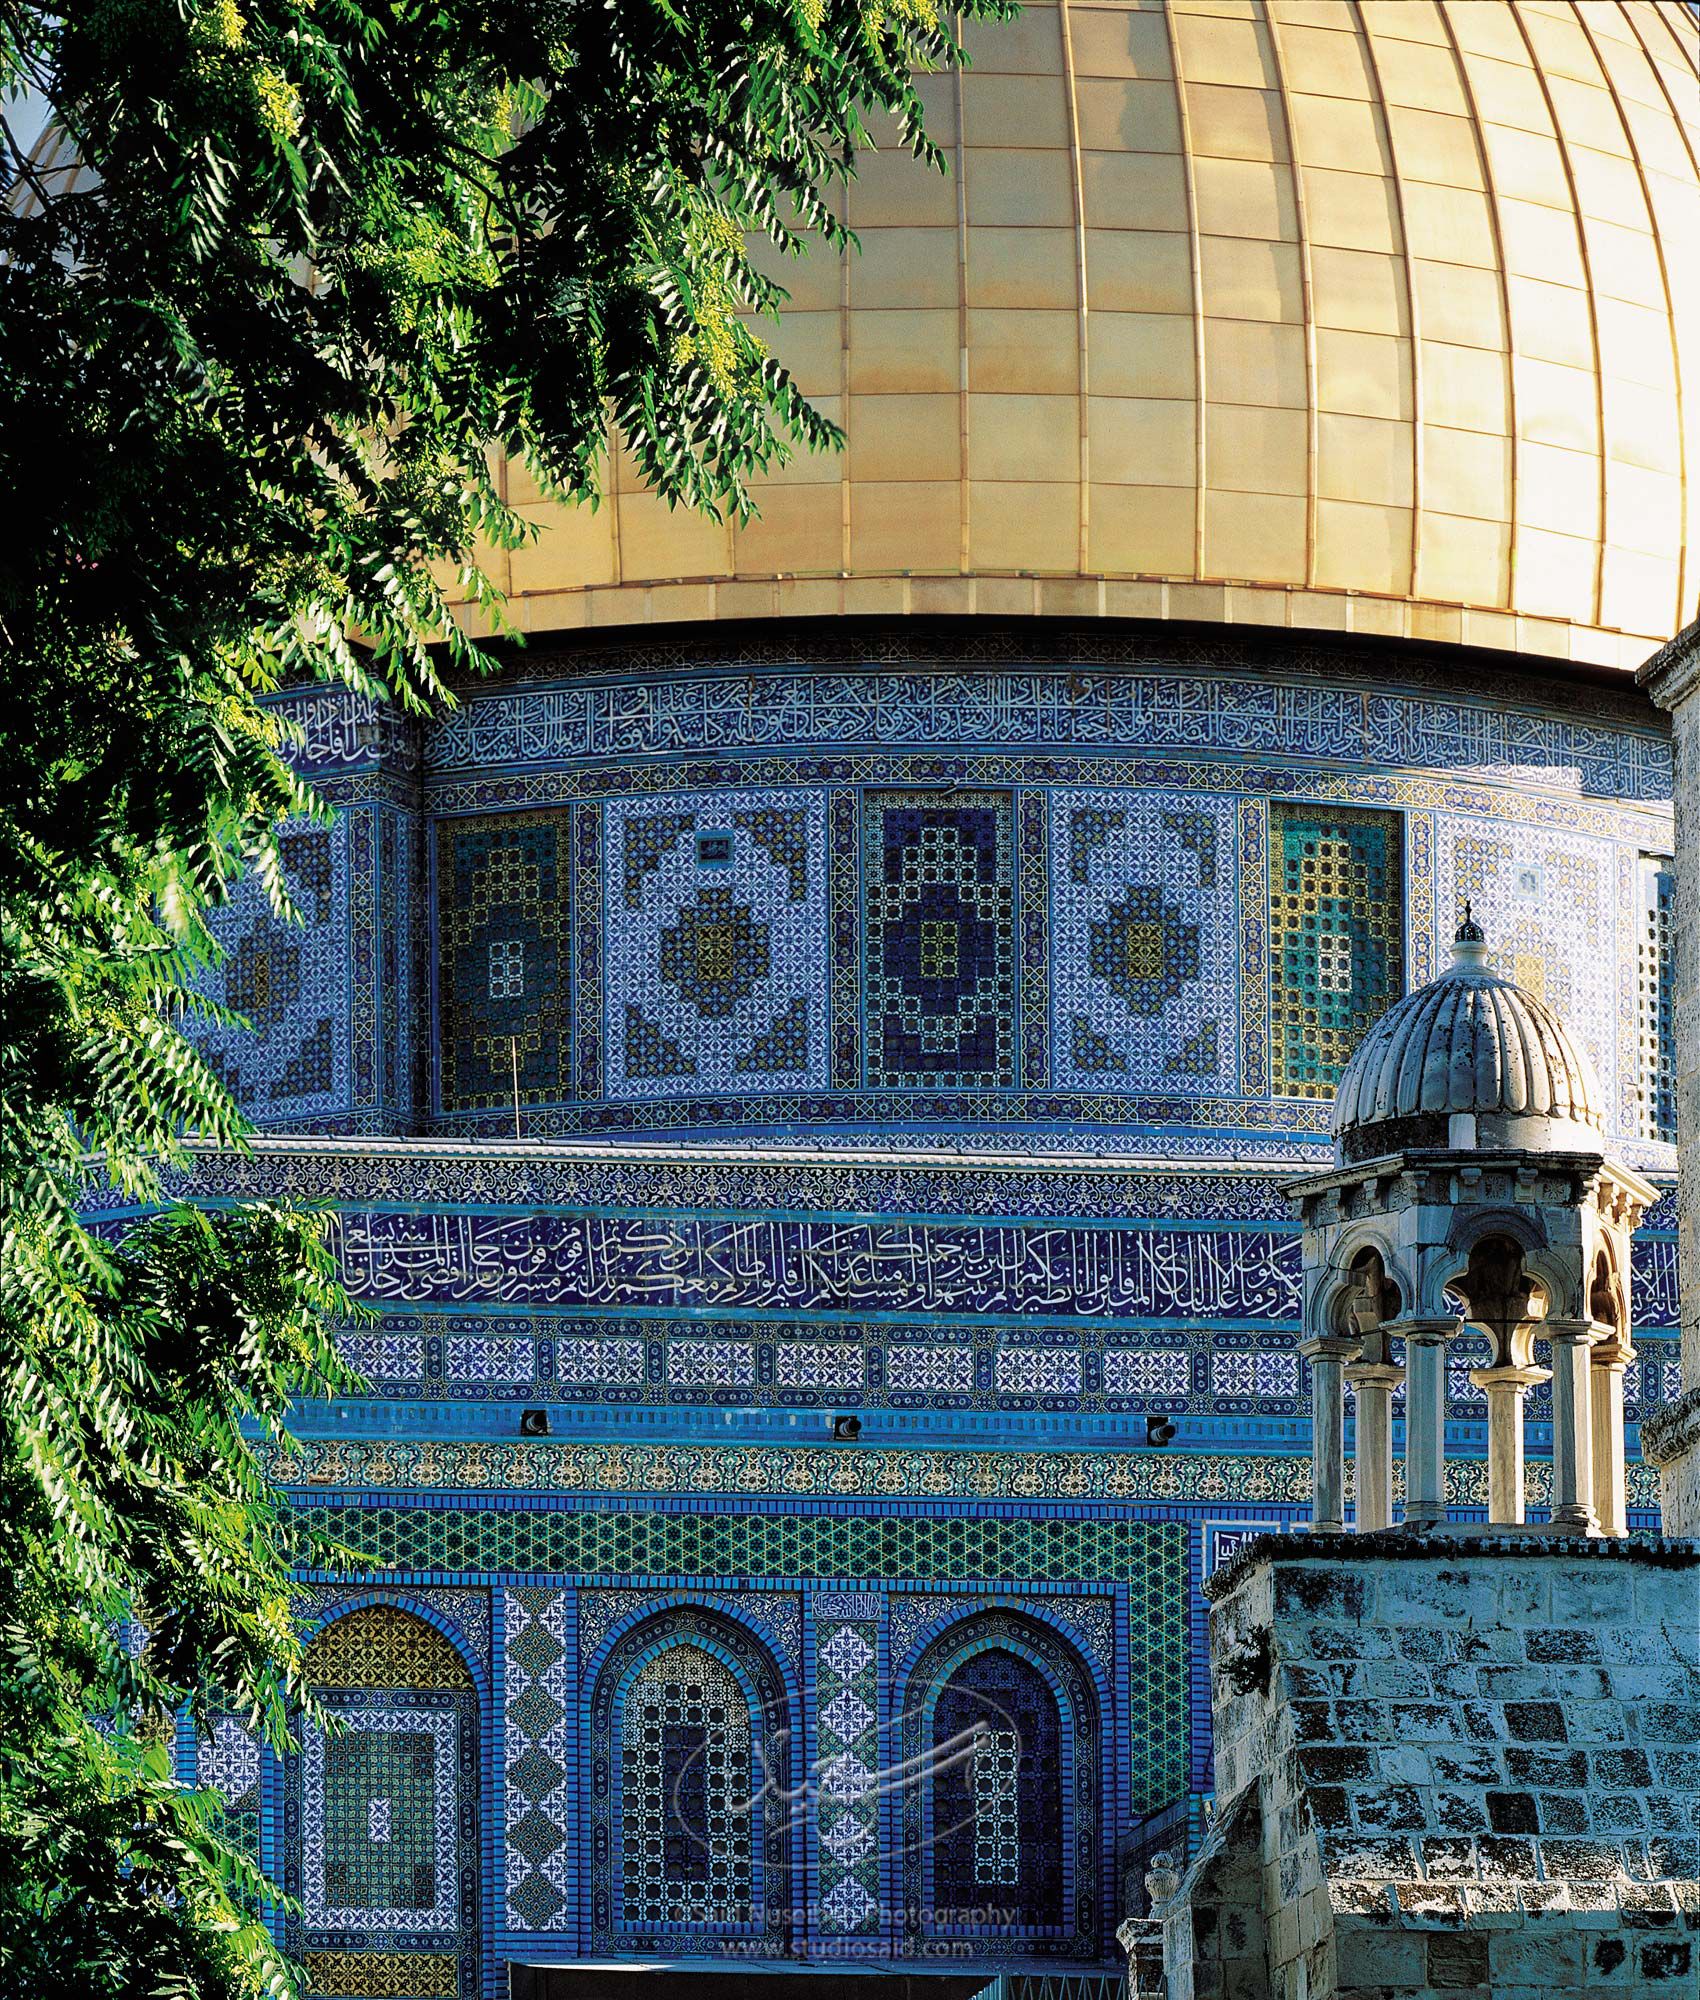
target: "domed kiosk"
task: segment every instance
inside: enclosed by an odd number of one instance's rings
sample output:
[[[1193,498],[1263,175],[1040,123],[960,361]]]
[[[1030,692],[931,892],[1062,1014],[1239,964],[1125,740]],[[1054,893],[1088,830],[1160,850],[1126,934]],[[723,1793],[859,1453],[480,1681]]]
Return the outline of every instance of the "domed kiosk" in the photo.
[[[290,691],[304,769],[339,814],[286,842],[301,926],[276,923],[245,888],[216,988],[260,1032],[211,1028],[204,1043],[264,1129],[252,1155],[200,1158],[192,1187],[211,1195],[300,1195],[336,1212],[341,1268],[373,1314],[345,1337],[369,1387],[296,1416],[302,1454],[279,1466],[302,1505],[378,1569],[302,1579],[314,1617],[386,1599],[365,1659],[360,1754],[304,1762],[264,1789],[263,1835],[303,1906],[289,1937],[317,1991],[493,1993],[503,1968],[730,1961],[1098,1971],[1155,1846],[1181,1845],[1211,1786],[1200,1579],[1250,1534],[1308,1521],[1312,1386],[1397,1355],[1448,1398],[1422,1508],[1502,1515],[1489,1409],[1526,1367],[1529,1512],[1600,1505],[1547,1440],[1605,1346],[1547,1388],[1525,1350],[1515,1290],[1538,1266],[1544,1321],[1605,1325],[1533,1221],[1488,1232],[1523,1258],[1457,1332],[1458,1251],[1421,1232],[1466,1200],[1495,1214],[1572,1219],[1602,1249],[1637,1349],[1619,1348],[1631,1525],[1656,1520],[1653,1481],[1634,1456],[1641,1415],[1675,1383],[1670,732],[1631,670],[1693,609],[1700,348],[1694,36],[1682,10],[1641,0],[1175,0],[1028,6],[925,88],[948,177],[890,150],[865,157],[843,200],[862,248],[788,265],[776,351],[849,442],[763,483],[744,528],[669,513],[611,441],[605,506],[566,511],[508,469],[533,545],[498,560],[526,644],[449,714],[405,721],[340,690]],[[1343,1319],[1315,1320],[1285,1186],[1320,1175],[1314,1225],[1399,1202],[1382,1270],[1330,1264]],[[1025,1749],[889,1790],[954,1732],[1019,1716]],[[407,1872],[367,1809],[408,1754]],[[477,1684],[408,1698],[432,1626]],[[1360,1331],[1335,1360],[1300,1344],[1348,1325],[1406,1325],[1383,1358]],[[1468,898],[1486,938],[1444,973],[1455,913]]]
[[[1344,1526],[1342,1367],[1357,1396],[1357,1525],[1384,1529],[1392,1523],[1391,1397],[1406,1371],[1394,1362],[1396,1340],[1408,1355],[1405,1521],[1413,1529],[1445,1526],[1445,1346],[1471,1322],[1492,1338],[1492,1364],[1471,1374],[1489,1403],[1489,1526],[1495,1533],[1525,1526],[1523,1394],[1550,1374],[1531,1365],[1537,1337],[1551,1345],[1553,1385],[1551,1531],[1623,1534],[1627,1528],[1622,1376],[1635,1358],[1626,1281],[1632,1235],[1660,1191],[1608,1156],[1589,1060],[1549,1007],[1486,968],[1484,933],[1466,908],[1447,973],[1389,1009],[1345,1069],[1335,1110],[1336,1171],[1292,1186],[1304,1230],[1307,1337],[1302,1349],[1313,1365],[1314,1527],[1337,1532]]]

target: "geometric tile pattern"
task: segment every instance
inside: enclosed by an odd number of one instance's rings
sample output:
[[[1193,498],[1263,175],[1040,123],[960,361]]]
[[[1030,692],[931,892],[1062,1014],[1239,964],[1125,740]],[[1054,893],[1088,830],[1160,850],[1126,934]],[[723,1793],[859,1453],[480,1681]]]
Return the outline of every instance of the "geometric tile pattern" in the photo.
[[[452,1932],[457,1926],[454,1772],[456,1717],[452,1707],[400,1711],[363,1707],[338,1709],[339,1732],[331,1737],[309,1721],[304,1728],[305,1919],[313,1927]]]
[[[460,1993],[459,1962],[453,1953],[338,1951],[310,1951],[305,1954],[306,1990],[316,2000],[455,2000]]]
[[[815,1697],[820,1726],[815,1762],[820,1774],[815,1803],[822,1932],[839,1937],[866,1936],[880,1929],[880,1798],[875,1776],[881,1763],[878,1597],[818,1597],[815,1604]]]
[[[863,801],[864,997],[866,1012],[865,1074],[868,1086],[881,1089],[1006,1088],[1015,1084],[1016,1014],[1013,800],[1008,792],[869,792]]]
[[[246,1017],[247,1028],[188,1022],[192,1040],[244,1109],[258,1121],[309,1119],[346,1110],[350,1095],[350,961],[347,896],[347,822],[341,818],[329,826],[287,826],[279,836],[284,881],[301,923],[276,916],[251,870],[240,877],[226,902],[212,912],[209,927],[227,956],[196,982],[204,993]]]
[[[1236,1089],[1238,1024],[1234,802],[1186,794],[1058,791],[1051,798],[1054,1081],[1060,1088],[1156,1090],[1185,1095],[1221,1095]]]
[[[509,1925],[516,1930],[543,1933],[568,1929],[575,1918],[569,1906],[571,1874],[570,1775],[575,1692],[569,1669],[566,1593],[557,1587],[508,1587],[503,1604],[506,1662],[503,1756],[506,1782],[506,1893]]]
[[[625,1098],[820,1087],[827,1077],[828,973],[824,795],[818,792],[729,792],[610,802],[605,809],[605,1019],[609,1096]]]
[[[320,1629],[309,1649],[309,1675],[316,1688],[472,1689],[473,1681],[463,1659],[447,1638],[423,1620],[389,1604],[375,1603],[358,1607]]]
[[[1270,910],[1273,1088],[1278,1096],[1330,1098],[1351,1053],[1373,1022],[1404,991],[1404,906],[1399,815],[1277,802],[1271,808]]]
[[[1262,1349],[1224,1348],[1213,1352],[1210,1359],[1211,1387],[1214,1394],[1225,1397],[1248,1397],[1264,1399],[1297,1397],[1299,1389],[1299,1361],[1295,1352]]]
[[[444,1112],[512,1106],[516,1077],[521,1106],[554,1103],[571,1094],[568,968],[568,814],[556,812],[487,815],[440,822],[436,829],[437,931],[441,1100]]]
[[[957,1577],[1028,1582],[1132,1579],[1161,1557],[1174,1524],[1121,1519],[787,1513],[676,1513],[611,1506],[590,1510],[515,1506],[497,1509],[361,1507],[332,1504],[315,1510],[314,1522],[359,1548],[380,1568],[415,1570],[527,1571],[596,1576],[732,1576],[935,1581]],[[1184,1489],[1184,1462],[1177,1462],[1176,1493]],[[622,1447],[601,1446],[610,1461]],[[642,1447],[653,1463],[656,1446]]]
[[[1486,935],[1489,966],[1547,1002],[1586,1049],[1598,1073],[1609,1123],[1619,1123],[1618,896],[1616,857],[1610,844],[1553,829],[1486,830],[1453,822],[1447,827],[1447,853],[1440,875],[1457,908],[1468,898]],[[1629,1105],[1625,1126],[1636,1129],[1635,1105]]]
[[[216,1717],[210,1733],[197,1741],[196,1785],[217,1794],[222,1806],[222,1833],[252,1863],[259,1864],[262,1751],[259,1737],[233,1716]]]
[[[1637,1127],[1640,1137],[1668,1144],[1676,1143],[1675,1074],[1675,870],[1671,857],[1642,856],[1638,868],[1637,1013]]]
[[[1125,1736],[1132,1756],[1127,1795],[1128,1809],[1137,1815],[1158,1811],[1186,1794],[1189,1727],[1188,1671],[1191,1654],[1190,1631],[1189,1530],[1179,1524],[1164,1524],[1168,1531],[1152,1543],[1148,1559],[1128,1578],[1127,1681]],[[1260,1481],[1229,1476],[1215,1497],[1257,1498]]]

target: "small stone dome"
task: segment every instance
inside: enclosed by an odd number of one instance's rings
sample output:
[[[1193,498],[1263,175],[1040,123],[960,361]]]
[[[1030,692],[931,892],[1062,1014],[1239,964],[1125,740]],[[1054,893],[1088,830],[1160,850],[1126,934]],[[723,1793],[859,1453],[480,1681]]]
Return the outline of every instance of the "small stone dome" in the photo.
[[[1513,1147],[1547,1151],[1600,1151],[1605,1128],[1601,1092],[1591,1061],[1548,1005],[1487,966],[1485,936],[1466,905],[1447,972],[1391,1008],[1369,1032],[1342,1073],[1332,1120],[1337,1152],[1348,1163],[1409,1147]]]

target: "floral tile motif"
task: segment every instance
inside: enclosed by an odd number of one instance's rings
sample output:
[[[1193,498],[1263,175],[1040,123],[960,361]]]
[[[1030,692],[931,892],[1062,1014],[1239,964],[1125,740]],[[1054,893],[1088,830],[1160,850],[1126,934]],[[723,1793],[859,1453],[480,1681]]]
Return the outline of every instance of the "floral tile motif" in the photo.
[[[1004,1088],[1016,1084],[1017,1009],[1013,798],[1008,792],[914,791],[868,792],[862,810],[864,1002],[866,1011],[865,1082],[875,1089]]]
[[[732,1091],[743,1093],[818,1087],[826,1081],[828,1030],[824,796],[815,792],[730,791],[612,802],[605,808],[603,908],[604,1017],[608,1095],[617,1098],[650,1098]]]
[[[1216,1095],[1237,1089],[1238,1015],[1235,801],[1178,793],[1056,791],[1051,797],[1053,1062],[1056,1084],[1061,1088],[1158,1090],[1184,1096]]]
[[[195,1025],[194,1038],[206,1059],[249,1114],[260,1122],[342,1113],[350,1103],[351,998],[346,819],[331,826],[293,826],[280,835],[284,879],[302,922],[277,916],[251,872],[243,876],[210,925],[228,956],[200,983],[209,996],[244,1016],[250,1027]]]

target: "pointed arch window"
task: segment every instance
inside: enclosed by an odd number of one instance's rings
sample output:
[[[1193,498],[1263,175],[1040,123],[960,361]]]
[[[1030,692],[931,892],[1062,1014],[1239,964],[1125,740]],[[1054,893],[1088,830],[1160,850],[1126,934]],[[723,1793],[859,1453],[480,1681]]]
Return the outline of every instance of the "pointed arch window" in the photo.
[[[1062,1922],[1064,1860],[1061,1785],[1062,1728],[1056,1695],[1036,1665],[1014,1653],[994,1647],[974,1654],[953,1671],[939,1696],[933,1719],[935,1916],[938,1924],[1016,1924],[1025,1929],[1054,1927]]]
[[[754,1874],[752,1733],[746,1696],[729,1669],[700,1647],[682,1643],[662,1651],[644,1665],[625,1691],[621,1734],[622,1851],[622,1918],[635,1927],[742,1926],[751,1922]]]
[[[624,1953],[716,1953],[720,1940],[736,1952],[782,1955],[790,1948],[790,1884],[800,1826],[787,1789],[793,1720],[784,1675],[763,1643],[743,1625],[695,1603],[667,1610],[624,1631],[596,1672],[590,1711],[591,1935],[596,1946]]]
[[[905,1950],[925,1954],[931,1939],[974,1937],[988,1952],[1089,1959],[1102,1947],[1102,1727],[1098,1685],[1083,1656],[1064,1634],[1017,1611],[997,1609],[947,1627],[920,1650],[897,1687],[905,1781],[898,1794],[902,1833]]]

